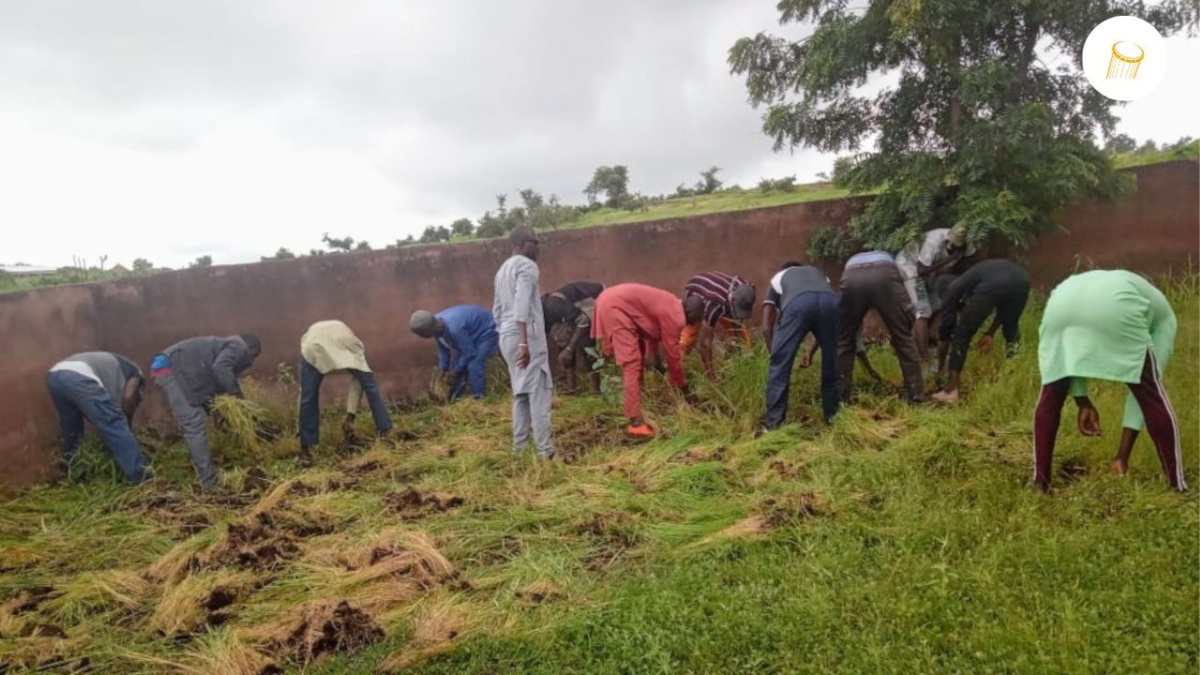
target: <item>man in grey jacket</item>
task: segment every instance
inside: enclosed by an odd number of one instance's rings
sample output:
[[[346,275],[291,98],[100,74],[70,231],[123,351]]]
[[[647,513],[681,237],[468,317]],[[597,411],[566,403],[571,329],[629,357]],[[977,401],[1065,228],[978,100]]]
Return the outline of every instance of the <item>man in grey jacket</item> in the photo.
[[[493,315],[496,321],[501,353],[508,366],[513,394],[513,451],[520,454],[532,434],[538,457],[549,460],[554,454],[551,438],[551,405],[553,388],[539,283],[540,274],[537,262],[539,243],[536,233],[529,227],[517,227],[510,235],[513,254],[500,268],[495,278]]]
[[[251,366],[261,351],[261,343],[256,335],[246,334],[226,337],[207,336],[187,339],[173,345],[154,357],[151,366],[151,376],[166,396],[173,414],[181,426],[197,477],[203,490],[216,486],[216,472],[212,461],[207,439],[207,411],[217,395],[226,394],[243,397],[237,377]]]

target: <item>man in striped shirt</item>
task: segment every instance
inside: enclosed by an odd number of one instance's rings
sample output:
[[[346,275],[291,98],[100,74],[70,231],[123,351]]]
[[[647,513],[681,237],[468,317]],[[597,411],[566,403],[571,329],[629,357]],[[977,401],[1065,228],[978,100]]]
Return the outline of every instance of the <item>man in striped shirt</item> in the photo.
[[[695,342],[699,343],[701,356],[707,376],[711,379],[716,379],[712,363],[712,347],[716,330],[721,327],[745,334],[743,323],[752,316],[756,293],[754,286],[742,278],[717,271],[710,271],[693,276],[685,286],[684,297],[698,297],[703,303],[703,321],[685,331],[682,345],[686,355]]]

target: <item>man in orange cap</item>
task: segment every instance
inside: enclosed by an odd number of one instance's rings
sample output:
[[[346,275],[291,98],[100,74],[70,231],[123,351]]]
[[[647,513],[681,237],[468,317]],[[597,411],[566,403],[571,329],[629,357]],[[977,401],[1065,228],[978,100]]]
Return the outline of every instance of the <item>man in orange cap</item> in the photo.
[[[680,339],[685,325],[698,323],[702,319],[703,302],[694,296],[686,302],[666,291],[645,285],[629,283],[609,287],[596,299],[592,333],[593,338],[603,339],[603,354],[613,356],[623,372],[624,390],[624,412],[629,421],[627,432],[631,437],[650,438],[656,434],[644,421],[641,405],[641,393],[646,356],[658,354],[660,344],[665,355],[671,386],[686,390],[687,381],[682,366]]]

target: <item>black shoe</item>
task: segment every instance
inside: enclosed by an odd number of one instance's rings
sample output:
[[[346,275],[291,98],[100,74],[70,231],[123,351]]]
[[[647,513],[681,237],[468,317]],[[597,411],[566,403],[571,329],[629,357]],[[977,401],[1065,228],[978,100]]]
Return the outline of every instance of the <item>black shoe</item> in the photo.
[[[301,466],[305,468],[310,468],[313,464],[313,457],[309,448],[302,447],[299,455],[298,456],[298,461]]]

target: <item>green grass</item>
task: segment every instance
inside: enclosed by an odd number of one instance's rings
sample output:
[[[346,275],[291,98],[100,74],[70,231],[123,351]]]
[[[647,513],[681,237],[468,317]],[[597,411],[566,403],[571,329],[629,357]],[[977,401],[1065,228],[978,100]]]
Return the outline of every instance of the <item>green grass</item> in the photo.
[[[1200,138],[1181,148],[1174,150],[1161,150],[1154,152],[1137,152],[1121,154],[1116,157],[1114,163],[1117,168],[1129,168],[1151,164],[1185,160],[1197,161],[1200,157]]]
[[[605,225],[631,223],[786,205],[797,203],[844,198],[850,194],[848,190],[836,188],[828,183],[815,183],[796,186],[793,192],[773,191],[764,193],[756,189],[733,190],[707,195],[669,199],[657,204],[649,205],[643,210],[630,211],[621,209],[603,208],[588,213],[580,220],[564,225],[562,229],[574,229]]]
[[[1047,498],[1029,491],[1031,414],[1037,391],[1035,306],[1023,321],[1025,349],[1013,360],[973,353],[965,371],[966,402],[958,407],[909,406],[889,388],[860,381],[860,401],[827,427],[819,423],[818,367],[795,372],[791,425],[756,440],[751,433],[763,409],[764,350],[723,358],[719,387],[697,381],[702,410],[684,405],[657,376],[648,378],[648,414],[664,431],[659,441],[630,446],[621,439],[619,403],[602,397],[558,397],[554,426],[559,449],[580,452],[577,462],[544,464],[509,455],[507,397],[395,413],[401,446],[336,451],[336,422],[327,420],[317,466],[303,470],[288,458],[290,440],[259,448],[274,492],[249,495],[242,489],[251,455],[222,433],[224,495],[194,496],[184,447],[166,442],[152,455],[158,477],[150,486],[123,489],[99,446],[90,444],[72,482],[27,489],[0,509],[0,663],[23,665],[86,658],[94,672],[257,673],[270,661],[289,672],[356,673],[384,669],[418,673],[867,672],[1195,672],[1197,668],[1200,523],[1195,492],[1181,496],[1167,491],[1149,439],[1139,441],[1128,478],[1108,475],[1124,394],[1119,385],[1094,386],[1106,433],[1098,440],[1080,438],[1065,419],[1055,463],[1083,470]],[[1187,476],[1196,484],[1200,350],[1195,276],[1168,288],[1182,326],[1166,382],[1180,418]],[[304,606],[345,601],[369,614],[386,635],[371,645],[308,662],[285,642]],[[253,522],[253,513],[269,513],[275,530],[297,528],[294,554],[269,570],[244,569],[219,561],[229,524]],[[409,484],[424,494],[462,497],[456,508],[398,513],[386,505]],[[248,391],[281,422],[295,424],[285,404],[295,392]],[[224,621],[211,621],[199,604],[218,586],[234,590]],[[893,383],[901,379],[891,352],[874,348],[871,358]],[[55,589],[48,600],[21,612],[17,607],[37,585]]]

